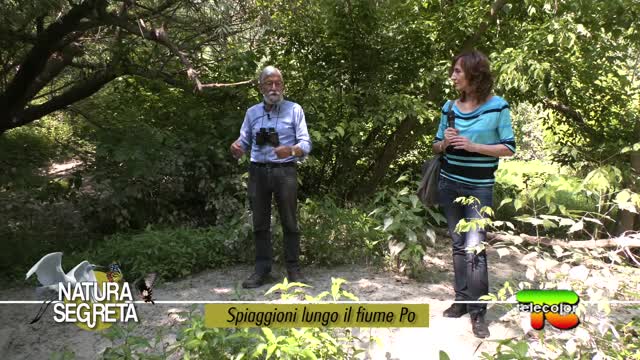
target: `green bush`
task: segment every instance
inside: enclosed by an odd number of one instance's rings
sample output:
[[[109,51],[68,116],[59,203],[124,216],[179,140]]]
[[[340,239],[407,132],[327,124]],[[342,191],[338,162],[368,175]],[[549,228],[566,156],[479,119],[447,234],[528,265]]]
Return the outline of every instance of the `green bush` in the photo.
[[[524,162],[520,161],[510,161],[502,162],[499,169],[496,173],[496,181],[494,199],[494,207],[497,219],[510,221],[517,225],[519,232],[544,234],[552,236],[562,236],[566,234],[566,229],[559,229],[548,221],[540,220],[546,225],[539,228],[526,220],[517,222],[512,220],[537,218],[541,215],[558,215],[567,216],[571,212],[595,211],[598,203],[584,193],[581,179],[570,173],[563,173],[565,169],[555,165],[547,164],[537,160]]]
[[[351,329],[304,328],[297,329],[293,328],[229,329],[210,329],[204,327],[203,318],[192,311],[188,317],[190,321],[179,333],[176,346],[187,358],[200,359],[238,359],[242,358],[259,359],[353,359],[363,350],[356,346],[356,338],[351,335]],[[306,300],[312,302],[324,301],[326,297],[331,296],[332,301],[337,301],[344,297],[357,301],[357,297],[350,293],[341,289],[341,285],[346,281],[342,279],[332,278],[331,292],[325,291],[315,297],[307,295],[300,286],[305,284],[284,282],[273,286],[265,295],[276,291],[280,291],[280,300],[285,301],[303,295]]]
[[[525,289],[571,289],[580,296],[576,313],[581,323],[574,329],[566,331],[554,331],[551,324],[546,324],[544,329],[540,330],[525,329],[539,334],[538,338],[521,335],[510,339],[497,340],[500,344],[492,353],[484,352],[483,359],[491,360],[510,359],[553,359],[557,360],[578,359],[640,359],[639,334],[639,319],[635,316],[640,307],[634,304],[619,304],[613,307],[616,301],[632,301],[638,298],[637,288],[640,283],[640,274],[634,269],[625,265],[624,260],[619,257],[616,250],[595,249],[591,250],[574,249],[570,250],[554,247],[553,252],[530,252],[536,255],[525,272],[526,280],[513,285],[508,282],[496,293],[483,297],[484,300],[498,301],[513,300],[517,291]],[[521,322],[523,314],[515,311],[515,305],[498,305],[505,310],[514,309],[503,317],[503,321],[509,321],[516,326],[523,326]],[[503,256],[514,250],[525,250],[523,246],[505,243],[497,252]],[[608,259],[604,263],[596,258]]]
[[[112,343],[101,355],[101,359],[163,359],[181,357],[187,359],[226,360],[257,359],[355,359],[363,350],[356,345],[357,338],[351,334],[351,329],[305,328],[281,328],[276,329],[264,328],[250,328],[230,329],[205,327],[204,317],[197,312],[195,304],[190,311],[182,313],[187,320],[178,331],[176,342],[170,345],[164,341],[165,331],[161,329],[156,331],[156,335],[151,339],[136,334],[137,324],[115,325],[101,334]],[[331,292],[326,291],[315,297],[306,295],[306,301],[319,302],[330,296],[334,302],[345,296],[355,301],[359,300],[352,294],[341,289],[344,280],[332,278]],[[300,283],[289,283],[285,282],[273,286],[266,294],[277,290],[281,292],[281,300],[294,298],[303,293]],[[74,353],[64,349],[51,355],[53,359],[75,359]]]
[[[146,273],[155,272],[163,279],[172,279],[182,277],[210,268],[218,268],[237,261],[237,249],[249,239],[245,228],[238,223],[222,226],[197,229],[186,228],[164,229],[149,229],[141,233],[133,234],[117,234],[99,243],[96,248],[86,252],[70,255],[77,260],[86,259],[96,264],[107,265],[114,261],[119,262],[127,280],[132,281]]]
[[[377,193],[373,203],[376,208],[369,214],[378,224],[378,229],[386,234],[384,245],[389,263],[395,270],[407,272],[411,276],[418,277],[424,274],[425,270],[423,259],[426,247],[435,244],[436,235],[433,227],[446,224],[446,219],[434,208],[425,208],[415,193],[417,186],[410,181],[408,176],[403,175],[395,182],[403,187],[399,189],[391,187],[382,190]]]
[[[383,241],[385,237],[384,233],[375,228],[379,225],[364,212],[356,207],[338,207],[334,201],[329,198],[318,200],[307,199],[305,203],[300,206],[299,220],[301,232],[301,245],[304,262],[331,266],[341,264],[348,264],[357,263],[362,261],[373,262],[379,261],[383,255]]]
[[[57,116],[55,117],[46,117],[35,123],[8,131],[0,136],[0,153],[2,157],[0,161],[0,166],[4,171],[0,172],[0,192],[4,189],[28,189],[46,184],[49,179],[43,175],[43,171],[53,161],[65,161],[74,155],[68,143],[73,136],[73,127]]]
[[[68,197],[70,191],[69,186],[58,182],[51,182],[47,186],[30,191],[18,190],[0,192],[0,216],[3,220],[4,225],[0,227],[0,277],[4,280],[23,280],[26,272],[46,253],[60,251],[67,253],[84,250],[91,246],[91,240],[95,235],[89,233],[84,225],[81,215],[76,211]]]

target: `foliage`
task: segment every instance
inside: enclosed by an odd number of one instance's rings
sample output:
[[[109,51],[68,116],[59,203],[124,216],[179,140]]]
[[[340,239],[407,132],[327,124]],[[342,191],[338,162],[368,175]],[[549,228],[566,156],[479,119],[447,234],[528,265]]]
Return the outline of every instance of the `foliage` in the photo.
[[[535,288],[544,289],[570,289],[578,293],[581,299],[577,312],[581,322],[577,328],[567,331],[556,331],[547,324],[538,337],[502,339],[494,354],[484,353],[484,359],[509,359],[516,358],[547,359],[600,358],[626,359],[637,358],[640,352],[637,346],[638,332],[638,321],[635,315],[640,308],[634,305],[612,305],[613,301],[637,299],[640,282],[640,273],[635,269],[623,266],[620,259],[614,252],[597,249],[586,251],[577,250],[569,251],[554,247],[553,254],[530,252],[525,258],[532,263],[527,266],[526,276],[527,280],[519,282],[515,290],[507,281],[497,294],[490,294],[485,300],[514,300],[516,290]],[[514,309],[505,315],[505,320],[518,323],[526,333],[533,331],[530,326],[524,327],[529,320],[527,314],[518,314]],[[498,251],[503,255],[513,251],[521,252],[512,245],[505,244]],[[592,259],[603,258],[612,263],[607,263]],[[513,306],[505,305],[507,310]]]
[[[357,207],[338,207],[330,197],[319,200],[307,199],[300,207],[299,221],[301,232],[301,245],[304,262],[325,265],[334,265],[358,262],[363,260],[367,263],[376,263],[383,257],[384,245],[384,234],[376,228],[377,222]]]
[[[144,337],[135,334],[136,325],[132,324],[127,324],[123,326],[115,324],[100,334],[111,342],[111,346],[107,347],[102,354],[102,359],[106,360],[125,359],[156,360],[166,359],[173,351],[168,348],[168,344],[164,341],[164,333],[163,329],[157,330],[155,336],[151,341]]]
[[[153,339],[148,339],[144,336],[136,335],[136,325],[113,325],[102,335],[111,341],[111,345],[102,353],[102,359],[139,359],[144,360],[172,358],[178,356],[189,359],[330,359],[354,359],[363,351],[356,346],[357,339],[351,333],[350,329],[296,328],[271,329],[267,328],[252,329],[244,328],[235,329],[207,328],[204,324],[204,318],[196,310],[195,305],[185,314],[185,322],[178,331],[175,343],[169,345],[166,341],[166,333],[162,330],[157,331]],[[334,302],[344,296],[357,301],[357,297],[340,288],[346,280],[332,278],[332,288],[331,293],[324,291],[316,297],[306,296],[309,301],[316,302],[321,301],[330,293]],[[300,285],[284,282],[271,288],[266,294],[276,291],[281,291],[281,301],[295,295],[289,292]],[[73,359],[74,353],[66,351],[52,354],[52,358]]]
[[[0,137],[0,151],[3,155],[0,164],[7,170],[0,173],[0,190],[27,189],[42,186],[49,180],[44,174],[51,161],[67,159],[74,155],[67,144],[72,141],[74,129],[72,125],[63,121],[61,116],[52,116],[44,119],[38,123],[10,132]]]
[[[329,358],[352,359],[361,351],[355,345],[355,340],[349,329],[340,330],[334,329],[308,328],[296,329],[292,328],[276,329],[262,328],[258,331],[243,329],[232,330],[214,329],[204,329],[200,318],[196,317],[187,329],[183,330],[178,340],[179,346],[184,346],[186,356],[196,359],[200,358],[207,359],[214,358],[237,359],[245,356],[249,358],[306,359],[320,359]],[[286,282],[274,285],[266,294],[277,291],[281,292],[281,301],[297,296],[298,284]],[[357,300],[354,296],[340,288],[345,280],[332,278],[332,294],[334,301],[344,296]],[[323,300],[328,292],[324,292],[315,297],[305,296],[306,300],[315,302]],[[237,347],[232,351],[228,344],[236,340]],[[211,354],[212,351],[219,354]]]
[[[487,206],[477,209],[480,204],[480,200],[472,196],[468,197],[460,197],[455,199],[454,202],[462,205],[463,206],[469,206],[481,217],[475,218],[462,218],[456,225],[454,231],[458,233],[462,233],[479,230],[483,230],[493,224],[491,218],[494,214],[493,208]]]
[[[347,283],[345,279],[331,277],[331,281],[332,283],[330,291],[324,291],[315,296],[308,295],[303,289],[311,286],[297,282],[290,282],[285,278],[283,282],[273,286],[264,294],[266,295],[275,294],[273,293],[279,294],[281,300],[285,300],[298,299],[313,302],[324,301],[326,297],[330,296],[332,301],[343,301],[342,298],[346,298],[350,300],[357,301],[358,299],[354,294],[341,288],[343,284]]]
[[[83,213],[102,232],[133,228],[140,229],[152,223],[207,225],[215,225],[244,212],[246,186],[238,172],[240,168],[227,153],[227,144],[232,141],[231,125],[242,117],[241,113],[221,107],[210,108],[209,102],[216,101],[216,96],[209,99],[194,98],[178,90],[165,88],[156,83],[133,79],[119,81],[95,99],[84,103],[81,111],[91,124],[84,130],[96,145],[93,158],[88,165],[90,170],[84,174],[92,180],[92,192],[86,192]],[[137,100],[122,102],[122,96]],[[176,118],[182,119],[178,124],[173,123]],[[93,117],[104,117],[101,121]],[[100,121],[100,127],[93,126]]]
[[[118,234],[111,237],[98,244],[95,249],[70,255],[77,260],[88,259],[94,263],[106,266],[114,261],[120,264],[126,278],[131,281],[149,272],[156,272],[162,279],[172,279],[186,276],[210,268],[221,267],[239,259],[230,254],[238,254],[238,249],[246,248],[246,243],[250,241],[246,230],[236,224],[208,228],[192,229],[187,228],[157,229],[150,228],[141,233],[135,234]]]
[[[82,217],[74,208],[72,204],[72,195],[76,190],[76,186],[65,181],[53,181],[30,191],[26,190],[0,191],[0,215],[4,220],[4,225],[0,227],[0,276],[4,279],[17,280],[23,280],[25,272],[42,256],[48,252],[61,251],[65,253],[84,250],[91,244],[91,240],[95,235],[88,232],[84,225]],[[78,264],[70,264],[66,266],[74,266]]]
[[[606,160],[621,163],[629,161],[623,158],[611,158],[620,148],[638,136],[633,133],[637,130],[637,96],[640,89],[637,75],[637,50],[640,39],[633,20],[639,10],[638,4],[632,1],[617,1],[604,3],[597,1],[573,1],[551,2],[542,0],[515,3],[505,6],[505,16],[497,31],[508,35],[498,40],[500,46],[491,55],[498,77],[498,85],[513,101],[524,100],[534,104],[539,104],[551,111],[545,122],[545,128],[553,134],[553,158],[578,170],[583,163],[596,164]],[[608,17],[600,17],[601,13],[616,14],[616,21],[610,21]],[[520,16],[526,16],[528,21],[518,22]]]
[[[442,67],[443,51],[438,43],[424,34],[434,34],[445,22],[434,12],[425,12],[417,2],[399,3],[360,1],[341,3],[319,0],[306,2],[304,6],[291,7],[287,1],[274,2],[272,27],[275,39],[286,38],[286,42],[277,41],[269,55],[273,62],[279,63],[289,74],[289,93],[305,106],[314,146],[314,157],[317,159],[307,171],[310,185],[324,192],[329,191],[336,193],[339,198],[369,197],[373,195],[378,184],[391,182],[409,168],[417,172],[421,157],[412,155],[414,163],[397,166],[394,160],[403,158],[418,141],[437,114],[437,107],[441,100],[441,84],[438,79]],[[435,87],[434,99],[425,99],[425,95],[431,92],[430,86]],[[396,135],[394,141],[388,141],[389,137]]]
[[[79,1],[48,0],[43,2],[30,0],[25,2],[5,1],[0,6],[0,29],[3,35],[0,40],[3,65],[0,74],[0,133],[32,122],[93,95],[111,81],[124,76],[137,76],[163,81],[173,86],[191,89],[195,86],[199,90],[206,88],[204,79],[211,77],[221,81],[227,81],[226,71],[239,72],[245,76],[253,73],[253,66],[245,66],[253,60],[251,54],[247,55],[259,23],[259,13],[254,2],[232,0],[203,3],[184,1],[160,3],[150,0],[142,0],[138,2],[97,0]],[[224,55],[234,58],[228,62]]]
[[[640,197],[635,192],[621,187],[623,174],[620,169],[610,165],[595,168],[581,180],[572,175],[555,173],[550,169],[534,170],[536,165],[527,165],[526,170],[517,170],[517,163],[500,169],[497,173],[498,191],[502,198],[498,210],[509,203],[513,208],[502,214],[503,218],[510,217],[524,224],[531,224],[537,236],[543,233],[562,236],[566,233],[579,237],[598,238],[601,232],[615,232],[616,216],[623,209],[637,214]]]
[[[511,115],[513,130],[516,139],[517,151],[514,156],[506,161],[515,160],[526,161],[541,160],[550,158],[550,152],[547,148],[553,140],[552,135],[545,131],[544,122],[548,116],[549,110],[545,110],[541,104],[533,105],[527,102],[521,102],[511,108]]]
[[[424,268],[422,259],[425,254],[424,250],[428,243],[435,245],[436,236],[434,229],[434,225],[444,224],[446,221],[440,213],[430,208],[425,209],[415,193],[407,186],[412,183],[407,176],[403,175],[395,182],[403,188],[398,190],[393,188],[388,188],[377,193],[373,202],[376,207],[369,215],[376,219],[380,224],[378,228],[387,234],[387,244],[389,251],[389,261],[394,265],[396,269],[402,272],[406,269],[410,274],[416,276],[420,275]],[[427,215],[429,220],[424,221]]]

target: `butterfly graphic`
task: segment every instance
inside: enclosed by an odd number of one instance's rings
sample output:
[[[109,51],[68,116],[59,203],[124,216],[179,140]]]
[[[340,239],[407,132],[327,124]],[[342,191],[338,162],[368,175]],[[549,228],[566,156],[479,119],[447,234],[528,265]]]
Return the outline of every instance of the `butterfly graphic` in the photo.
[[[134,286],[139,292],[141,297],[146,303],[150,302],[153,304],[155,304],[152,297],[152,292],[153,294],[152,288],[157,278],[157,273],[149,273],[141,277],[134,282]]]
[[[107,278],[109,282],[115,282],[120,283],[123,279],[123,275],[121,270],[118,264],[114,261],[108,266],[108,270],[106,273]]]

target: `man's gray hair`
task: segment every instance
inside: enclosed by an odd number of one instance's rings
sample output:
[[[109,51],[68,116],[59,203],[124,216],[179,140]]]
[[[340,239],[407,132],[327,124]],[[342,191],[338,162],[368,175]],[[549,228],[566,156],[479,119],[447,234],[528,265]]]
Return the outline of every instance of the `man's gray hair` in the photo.
[[[272,75],[279,75],[282,81],[283,79],[281,71],[273,66],[266,66],[262,71],[259,77],[259,83],[262,84],[264,78],[265,78]]]

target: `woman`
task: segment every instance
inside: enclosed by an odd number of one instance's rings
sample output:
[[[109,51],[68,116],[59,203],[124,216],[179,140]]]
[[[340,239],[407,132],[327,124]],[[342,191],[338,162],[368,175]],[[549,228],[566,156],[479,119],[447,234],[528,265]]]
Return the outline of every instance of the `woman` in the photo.
[[[512,156],[515,152],[515,144],[508,103],[500,97],[491,95],[493,84],[489,61],[485,55],[476,50],[460,54],[453,59],[450,71],[450,78],[461,97],[454,102],[451,110],[455,116],[454,127],[448,127],[447,114],[450,104],[449,100],[443,107],[441,121],[433,146],[434,153],[444,153],[444,161],[441,168],[439,184],[439,200],[444,209],[450,234],[453,240],[454,284],[456,301],[476,301],[482,296],[488,294],[488,278],[486,253],[475,248],[486,239],[486,231],[479,229],[457,234],[454,230],[461,219],[475,219],[483,217],[478,211],[485,206],[492,206],[494,174],[501,156]],[[486,304],[463,304],[455,303],[444,312],[444,316],[458,318],[469,312],[471,319],[473,332],[476,337],[483,338],[490,336],[485,320]],[[453,201],[459,197],[471,197],[477,198],[480,204],[464,205]]]

